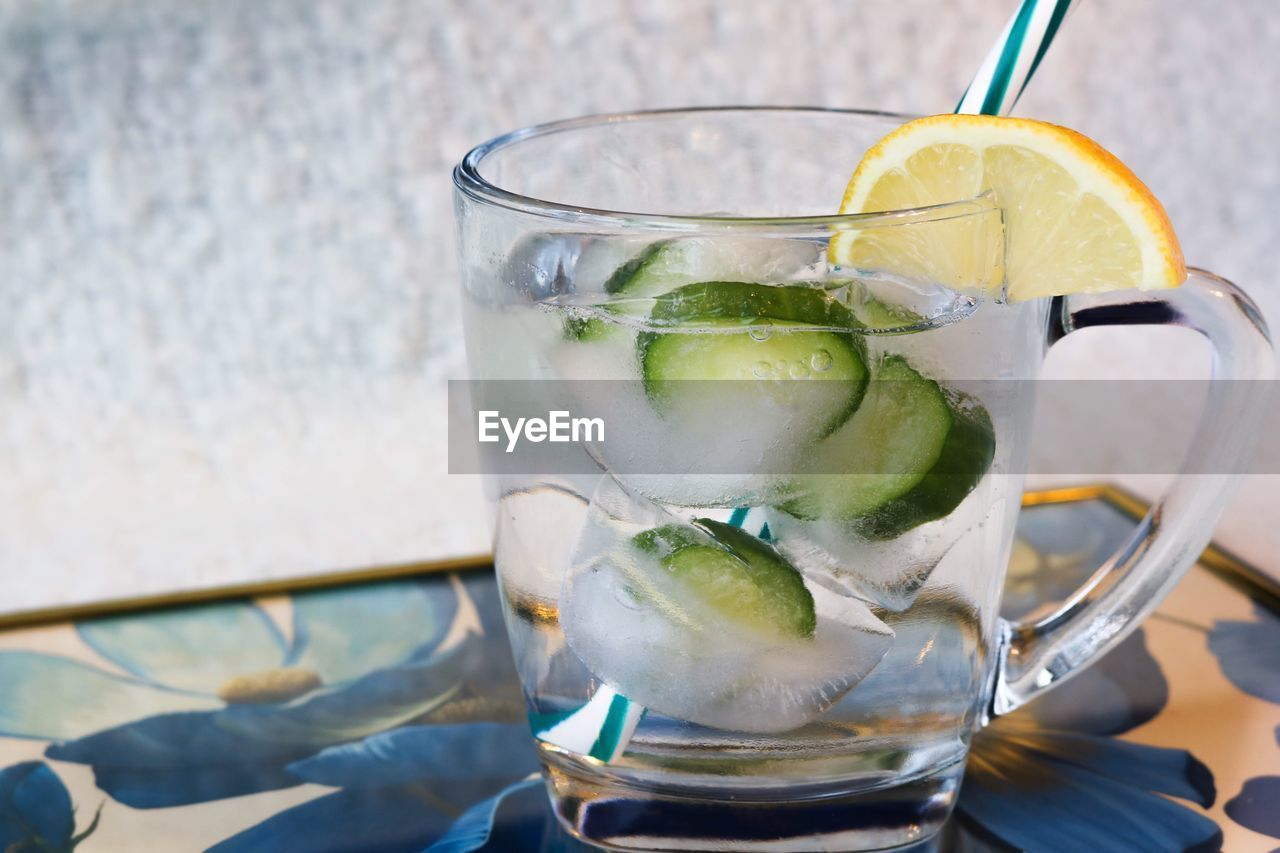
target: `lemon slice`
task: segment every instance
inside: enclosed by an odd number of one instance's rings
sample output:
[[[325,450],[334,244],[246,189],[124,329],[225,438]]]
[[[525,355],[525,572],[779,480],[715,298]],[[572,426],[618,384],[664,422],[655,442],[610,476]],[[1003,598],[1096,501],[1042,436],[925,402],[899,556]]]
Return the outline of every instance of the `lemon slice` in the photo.
[[[1090,139],[1067,128],[1033,120],[975,115],[939,115],[911,121],[888,135],[866,153],[848,185],[840,213],[897,210],[966,199],[990,192],[1004,213],[1004,246],[992,216],[973,216],[901,227],[878,227],[840,233],[831,241],[831,260],[840,266],[885,271],[926,279],[960,289],[1006,285],[1009,300],[1017,301],[1055,295],[1130,289],[1150,290],[1177,287],[1187,274],[1181,250],[1165,210],[1144,184],[1119,160]]]

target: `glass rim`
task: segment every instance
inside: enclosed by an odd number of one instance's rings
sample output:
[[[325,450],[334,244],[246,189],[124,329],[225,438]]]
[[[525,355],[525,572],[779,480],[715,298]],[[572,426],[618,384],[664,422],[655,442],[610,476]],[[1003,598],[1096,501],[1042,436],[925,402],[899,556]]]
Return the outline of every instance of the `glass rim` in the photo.
[[[808,114],[908,121],[918,116],[883,111],[805,106],[701,106],[593,114],[532,125],[497,136],[470,149],[451,173],[456,190],[474,201],[568,224],[607,227],[624,226],[685,233],[712,231],[784,232],[790,236],[801,236],[798,232],[828,237],[832,232],[954,219],[999,211],[989,191],[967,198],[926,206],[851,214],[830,214],[803,216],[729,216],[665,214],[576,206],[517,193],[499,186],[480,175],[481,164],[488,156],[529,140],[604,125],[703,113],[741,114]]]

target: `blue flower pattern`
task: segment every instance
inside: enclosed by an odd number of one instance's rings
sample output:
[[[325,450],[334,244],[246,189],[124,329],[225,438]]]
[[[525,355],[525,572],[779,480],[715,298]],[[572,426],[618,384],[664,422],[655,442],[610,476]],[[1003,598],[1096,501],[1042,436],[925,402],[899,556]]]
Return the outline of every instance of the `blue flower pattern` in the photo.
[[[0,849],[10,853],[36,853],[68,853],[96,831],[101,811],[93,816],[88,826],[78,835],[75,830],[75,814],[70,795],[58,776],[44,762],[32,761],[13,765],[0,771]]]
[[[456,580],[443,583],[408,581],[301,594],[293,597],[293,642],[287,643],[261,608],[243,602],[92,621],[76,626],[82,639],[103,658],[102,667],[31,652],[0,652],[0,734],[55,741],[46,750],[47,757],[91,766],[98,786],[115,800],[136,808],[170,807],[291,786],[302,782],[285,768],[332,745],[347,742],[409,722],[463,694],[469,676],[493,650],[471,602],[463,613],[464,585]],[[440,646],[452,628],[456,629],[448,649]],[[280,694],[281,683],[295,693]]]
[[[1241,691],[1272,703],[1280,704],[1280,615],[1255,605],[1255,620],[1225,620],[1216,622],[1209,634],[1208,643],[1210,650],[1217,658],[1224,675]],[[1280,839],[1280,775],[1256,777],[1246,780],[1240,792],[1225,803],[1224,810],[1232,820],[1256,832]],[[1280,751],[1274,763],[1280,771]],[[1280,728],[1276,738],[1280,742]]]
[[[1140,630],[1081,675],[1017,712],[997,720],[976,735],[958,805],[960,823],[996,850],[1034,850],[1038,853],[1071,853],[1082,850],[1218,850],[1223,839],[1220,828],[1200,811],[1178,804],[1170,796],[1208,809],[1216,798],[1211,771],[1186,750],[1159,748],[1113,738],[1155,717],[1167,702],[1167,684]]]

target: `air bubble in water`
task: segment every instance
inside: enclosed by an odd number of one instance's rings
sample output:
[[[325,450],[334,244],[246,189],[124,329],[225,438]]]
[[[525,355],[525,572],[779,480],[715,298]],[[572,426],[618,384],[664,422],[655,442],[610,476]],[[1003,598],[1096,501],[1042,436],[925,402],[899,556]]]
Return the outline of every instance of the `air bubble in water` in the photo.
[[[809,366],[800,361],[791,363],[789,371],[790,378],[795,379],[802,379],[807,378],[810,374]]]
[[[758,321],[750,326],[748,333],[752,339],[758,342],[765,342],[771,337],[773,329],[771,324],[767,322]]]
[[[833,364],[833,359],[830,353],[824,349],[820,349],[813,354],[810,359],[810,365],[812,369],[819,372],[823,372],[830,369]]]
[[[759,379],[766,379],[770,377],[772,373],[772,367],[767,361],[759,361],[753,365],[752,372],[755,377]]]

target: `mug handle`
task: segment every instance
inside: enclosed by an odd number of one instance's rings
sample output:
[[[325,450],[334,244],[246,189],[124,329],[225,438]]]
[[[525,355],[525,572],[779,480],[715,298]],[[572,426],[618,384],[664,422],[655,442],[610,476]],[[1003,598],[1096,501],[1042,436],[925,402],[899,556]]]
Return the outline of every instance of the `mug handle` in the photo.
[[[1253,301],[1233,283],[1203,270],[1189,267],[1187,280],[1180,288],[1147,293],[1127,292],[1056,297],[1052,308],[1049,344],[1080,328],[1109,325],[1170,325],[1191,328],[1205,336],[1213,349],[1212,379],[1210,383],[1205,407],[1179,475],[1153,506],[1122,547],[1054,611],[1022,623],[1000,619],[996,674],[988,712],[992,717],[1009,713],[1080,670],[1122,641],[1168,594],[1206,547],[1257,436],[1266,400],[1255,383],[1229,380],[1267,380],[1274,374],[1274,358],[1266,325]]]

